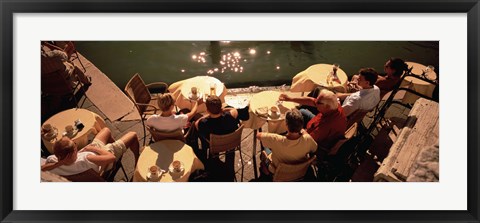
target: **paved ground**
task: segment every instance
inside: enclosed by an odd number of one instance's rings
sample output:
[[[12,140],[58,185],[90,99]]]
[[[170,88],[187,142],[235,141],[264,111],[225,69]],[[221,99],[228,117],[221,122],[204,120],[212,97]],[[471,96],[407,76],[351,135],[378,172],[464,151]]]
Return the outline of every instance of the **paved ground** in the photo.
[[[144,137],[148,145],[150,138],[150,134],[143,135],[144,130],[141,122],[131,102],[123,92],[96,67],[81,55],[80,58],[86,69],[86,74],[92,77],[92,84],[87,90],[86,97],[79,94],[80,102],[85,100],[81,107],[96,113],[102,117],[112,132],[113,138],[118,138],[127,132],[132,131],[136,132],[139,137],[140,145],[143,146]],[[392,143],[391,137],[389,135],[394,124],[401,127],[408,114],[409,110],[394,104],[385,117],[389,117],[393,124],[375,133],[377,135],[366,157],[356,169],[352,176],[343,180],[358,181],[373,181],[373,175],[378,168],[379,163],[385,158]],[[255,158],[258,167],[260,162],[259,157],[260,144],[257,141],[257,151],[253,157],[253,130],[245,128],[242,134],[242,154],[244,163],[243,180],[241,177],[242,170],[241,165],[240,153],[237,151],[233,160],[233,165],[236,180],[245,182],[254,181],[262,181],[262,179],[255,179],[253,163]],[[74,107],[74,103],[67,103],[64,101],[59,104],[59,101],[51,98],[42,98],[42,122],[52,115],[62,110]],[[236,97],[240,97],[248,99],[254,92],[250,91],[274,90],[279,87],[265,88],[229,89],[229,93],[226,97],[227,102],[230,98]],[[122,162],[129,179],[133,176],[134,168],[133,155],[129,150],[124,156]],[[223,162],[207,163],[207,167],[216,170],[227,168],[231,170],[232,166],[226,166]],[[234,181],[233,175],[224,174],[226,171],[222,171],[216,174],[222,176],[221,181]],[[126,180],[122,171],[118,171],[114,181],[124,181]],[[363,123],[368,125],[371,120],[368,114]],[[262,130],[268,131],[266,123]],[[77,60],[75,60],[76,65],[81,67]],[[226,160],[222,156],[221,161]],[[123,105],[121,106],[111,106],[113,105]]]

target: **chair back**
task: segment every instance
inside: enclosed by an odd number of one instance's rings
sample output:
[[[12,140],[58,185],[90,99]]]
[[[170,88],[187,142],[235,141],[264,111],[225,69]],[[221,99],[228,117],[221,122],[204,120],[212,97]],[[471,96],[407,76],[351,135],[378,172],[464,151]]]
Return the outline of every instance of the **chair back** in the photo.
[[[316,158],[315,154],[307,160],[301,163],[296,164],[292,164],[280,163],[276,168],[275,172],[273,176],[273,180],[274,182],[295,181],[302,180],[305,175],[308,169],[312,163]]]
[[[41,87],[42,93],[46,94],[53,95],[61,96],[69,94],[73,94],[75,89],[73,87],[71,82],[67,80],[65,75],[67,75],[62,72],[56,71],[55,72],[47,73],[42,73],[41,76]]]
[[[239,128],[232,133],[224,135],[222,135],[210,134],[210,154],[217,154],[221,152],[227,152],[225,151],[235,150],[236,148],[240,148],[241,144],[241,139],[244,126],[243,124],[238,127]]]
[[[334,146],[332,146],[328,152],[328,156],[336,156],[342,146],[349,140],[354,136],[357,130],[358,123],[353,123],[347,130],[345,133],[344,138],[340,139]]]
[[[358,123],[363,120],[363,119],[365,116],[369,111],[361,110],[357,110],[347,118],[347,129],[351,127],[354,123]]]
[[[162,140],[168,139],[172,139],[179,140],[185,142],[185,138],[182,129],[174,130],[176,131],[166,132],[160,131],[152,127],[148,126],[147,127],[147,128],[151,134],[154,141],[156,142]]]
[[[125,90],[125,91],[127,95],[134,103],[142,116],[146,109],[146,106],[142,105],[138,105],[138,103],[145,104],[149,104],[151,100],[151,96],[149,91],[144,82],[138,73],[136,73],[129,81],[126,85]]]
[[[92,169],[89,169],[85,171],[74,175],[66,176],[62,176],[72,182],[105,182],[105,179],[101,176],[96,171]]]

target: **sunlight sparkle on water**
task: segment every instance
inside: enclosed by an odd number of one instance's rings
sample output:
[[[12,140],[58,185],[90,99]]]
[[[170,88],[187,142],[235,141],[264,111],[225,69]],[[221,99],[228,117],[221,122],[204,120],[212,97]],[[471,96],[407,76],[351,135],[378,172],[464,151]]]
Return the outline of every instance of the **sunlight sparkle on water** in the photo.
[[[243,72],[242,62],[241,60],[242,56],[241,56],[240,52],[236,51],[234,52],[228,52],[221,55],[220,56],[219,67],[211,67],[207,70],[206,71],[207,74],[213,74],[216,72],[224,73],[227,69],[233,72]],[[192,55],[192,59],[197,62],[200,63],[206,63],[206,58],[207,56],[205,52],[200,52],[200,53]],[[250,49],[249,52],[251,54],[255,54],[257,50],[253,49]],[[244,63],[248,60],[244,59],[243,61]],[[183,68],[181,72],[184,72]]]
[[[249,53],[253,55],[256,54],[256,50],[255,49],[251,49],[250,48]]]

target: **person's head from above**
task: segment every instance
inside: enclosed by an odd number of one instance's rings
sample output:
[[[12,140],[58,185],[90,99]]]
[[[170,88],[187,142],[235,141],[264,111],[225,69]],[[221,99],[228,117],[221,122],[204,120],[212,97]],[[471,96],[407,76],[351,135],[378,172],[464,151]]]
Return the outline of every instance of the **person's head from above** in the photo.
[[[404,72],[404,71],[408,70],[408,66],[402,59],[398,58],[391,58],[385,63],[384,68],[385,73],[390,77],[400,77]]]
[[[286,112],[285,121],[287,126],[288,132],[295,133],[300,133],[303,127],[303,123],[304,123],[303,117],[300,111],[299,110],[294,108],[294,109],[291,110]]]
[[[372,88],[373,86],[376,82],[378,77],[378,73],[372,68],[362,68],[361,70],[360,68],[359,74],[358,85],[364,89]]]
[[[210,95],[206,100],[205,105],[206,103],[207,112],[214,115],[220,114],[222,110],[222,103],[219,97],[215,95]]]
[[[167,93],[160,95],[157,100],[158,105],[160,110],[163,112],[169,112],[173,110],[174,106],[175,103],[173,98],[170,93]]]
[[[339,106],[336,94],[331,91],[326,89],[322,89],[319,94],[315,101],[316,106],[317,110],[321,113],[327,113],[331,111],[337,110],[338,106]]]
[[[75,142],[69,138],[65,136],[59,140],[55,142],[54,147],[53,145],[54,154],[58,159],[59,161],[64,159],[65,165],[70,165],[74,163],[76,161],[77,157],[77,147]]]

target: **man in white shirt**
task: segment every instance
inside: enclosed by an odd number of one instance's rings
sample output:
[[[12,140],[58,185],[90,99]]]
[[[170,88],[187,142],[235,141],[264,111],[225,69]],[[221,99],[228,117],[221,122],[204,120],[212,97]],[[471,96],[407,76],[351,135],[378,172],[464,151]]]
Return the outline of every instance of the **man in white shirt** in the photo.
[[[372,110],[379,103],[380,99],[380,89],[374,85],[376,82],[378,77],[378,73],[372,68],[362,68],[359,72],[358,84],[361,88],[360,90],[354,93],[337,93],[337,95],[340,100],[344,100],[342,105],[344,113],[347,117],[354,113],[354,112],[358,110],[367,111]]]

